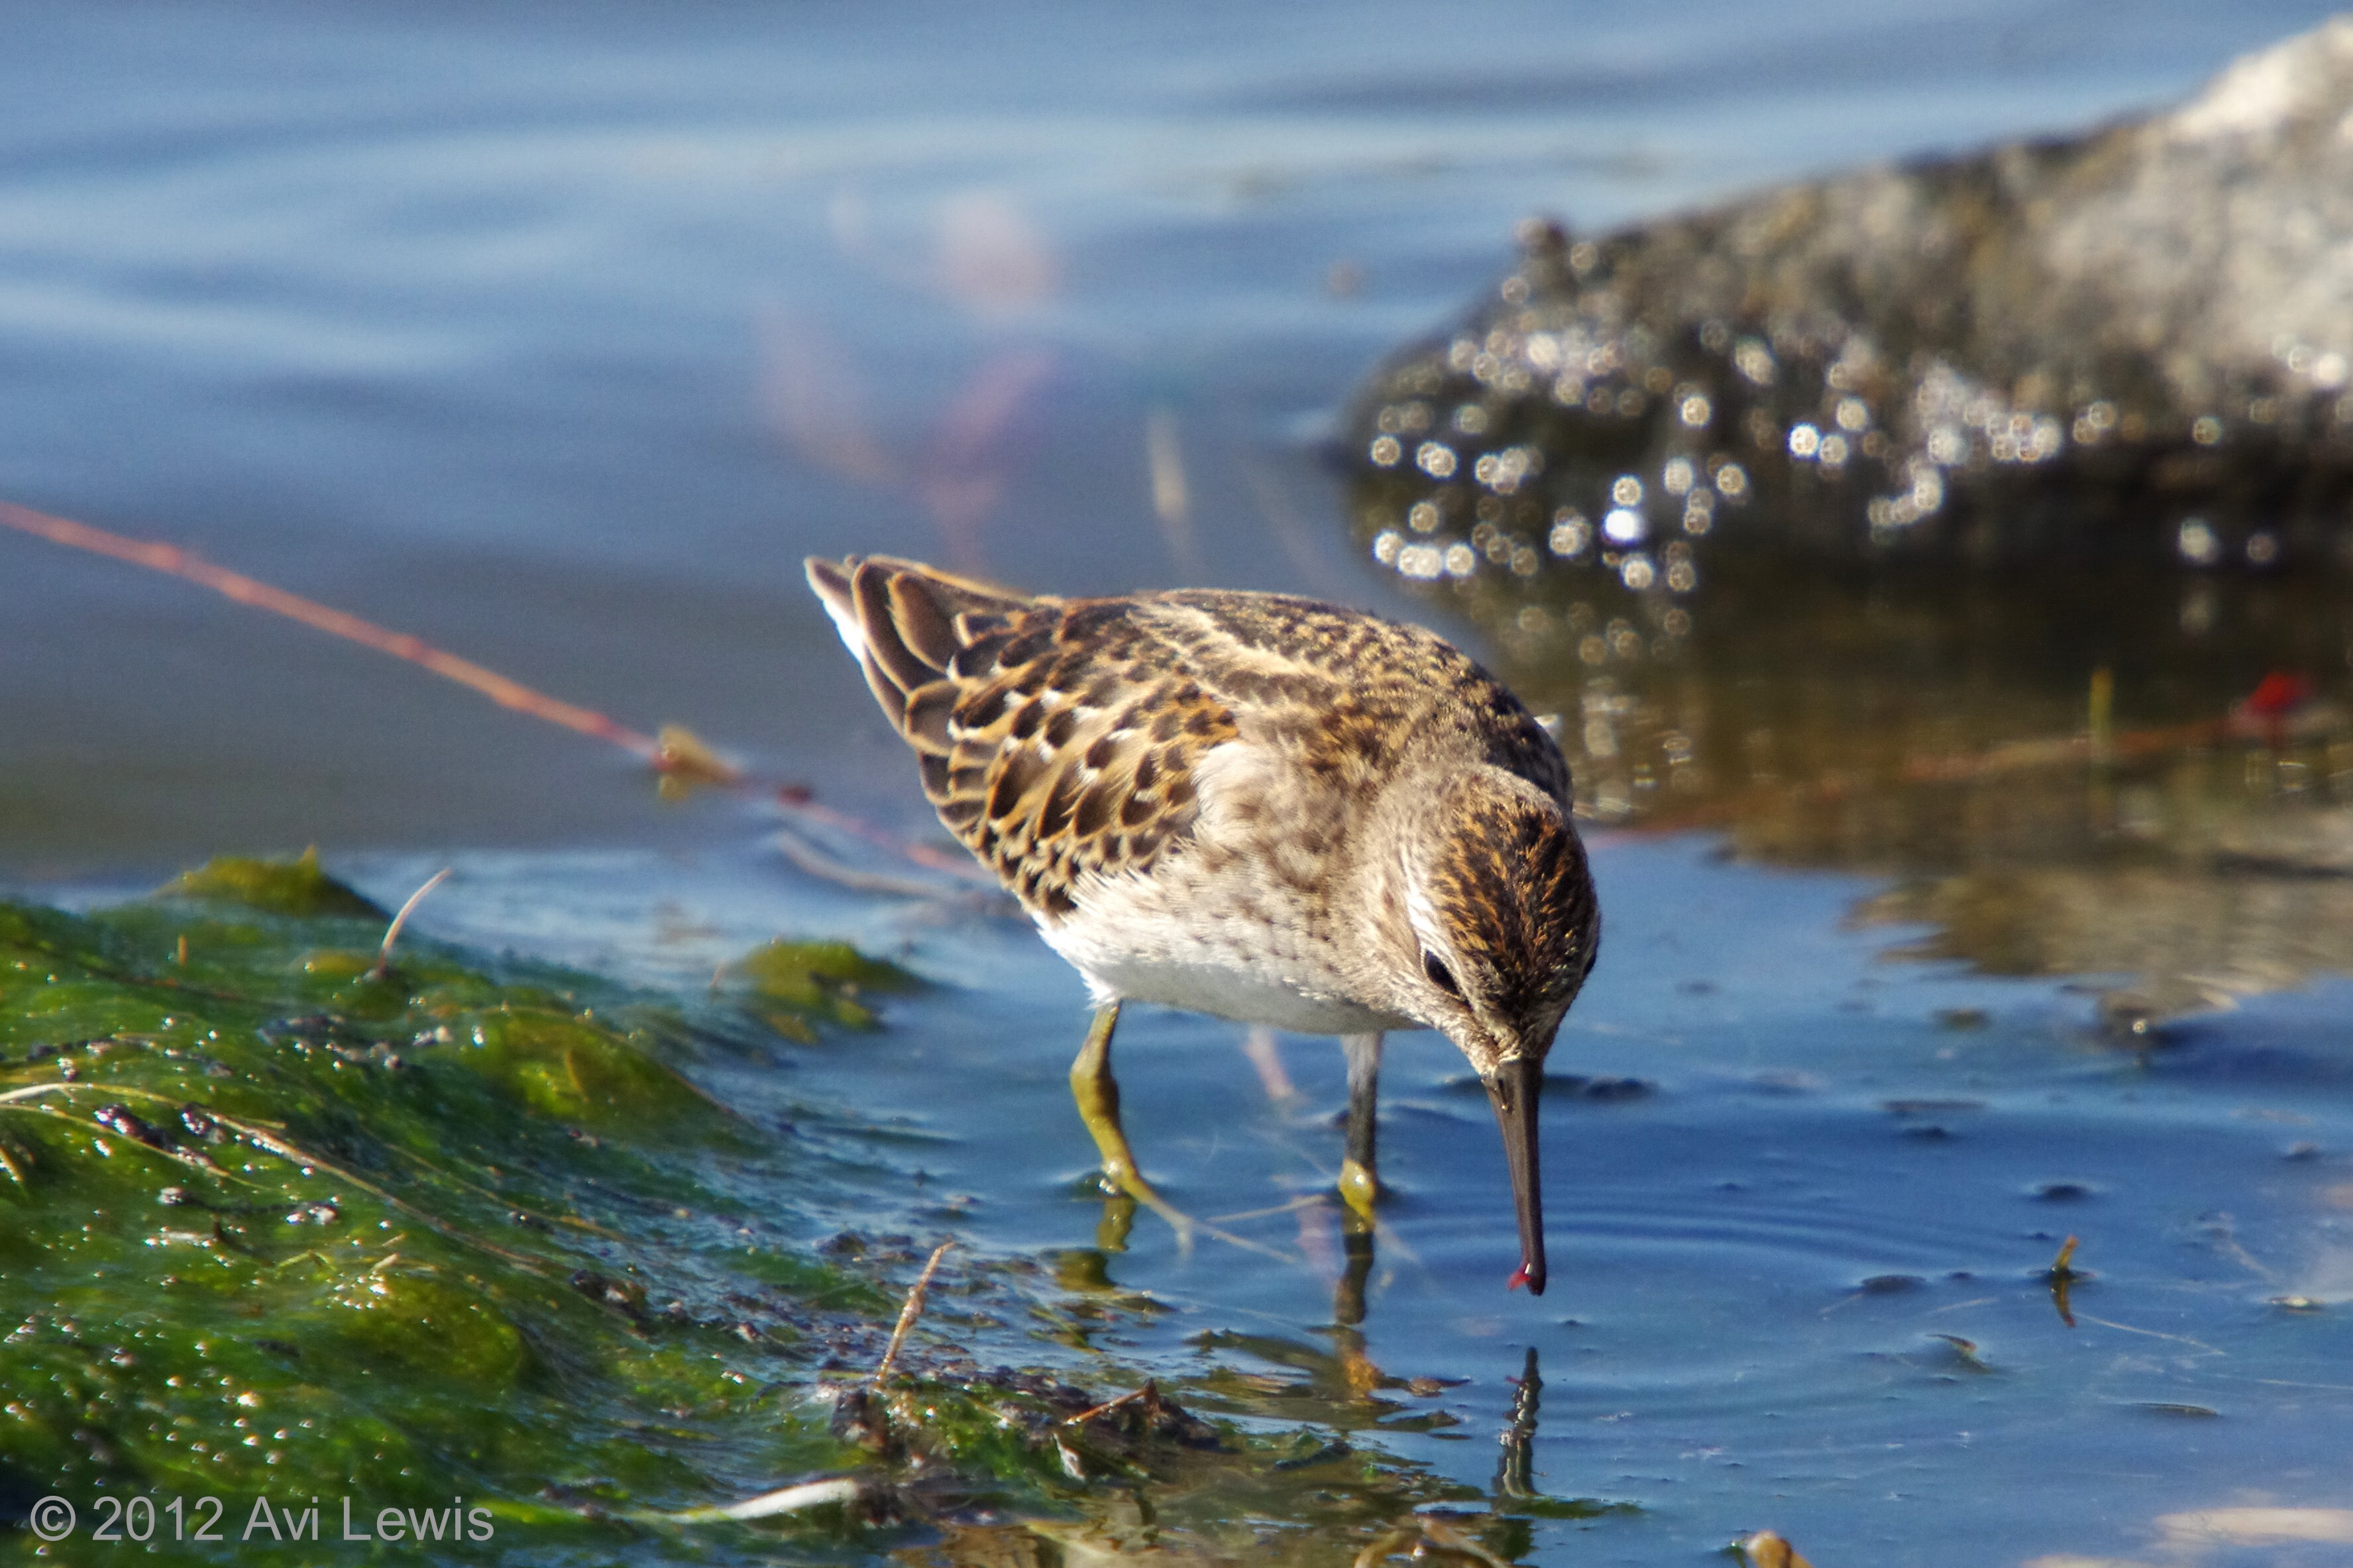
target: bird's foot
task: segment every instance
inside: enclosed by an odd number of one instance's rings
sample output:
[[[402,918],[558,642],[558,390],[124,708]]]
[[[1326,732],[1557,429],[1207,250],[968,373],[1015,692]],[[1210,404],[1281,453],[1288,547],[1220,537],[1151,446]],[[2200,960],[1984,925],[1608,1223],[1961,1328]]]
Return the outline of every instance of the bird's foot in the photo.
[[[1103,1213],[1097,1228],[1097,1247],[1105,1253],[1124,1253],[1138,1206],[1147,1209],[1168,1224],[1176,1236],[1180,1255],[1189,1256],[1197,1238],[1203,1237],[1287,1264],[1298,1261],[1291,1255],[1193,1217],[1165,1198],[1131,1164],[1116,1168],[1107,1165],[1097,1177],[1104,1197]]]

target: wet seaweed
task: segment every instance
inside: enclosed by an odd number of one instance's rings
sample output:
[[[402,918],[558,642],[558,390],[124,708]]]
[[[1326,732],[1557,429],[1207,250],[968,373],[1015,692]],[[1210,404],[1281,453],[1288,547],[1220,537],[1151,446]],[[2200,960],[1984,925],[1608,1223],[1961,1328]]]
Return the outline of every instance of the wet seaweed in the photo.
[[[739,1117],[695,1084],[698,1052],[813,1038],[878,1024],[870,1003],[909,977],[841,945],[772,943],[737,963],[706,1016],[573,972],[463,952],[410,934],[384,964],[385,914],[303,858],[290,862],[214,861],[145,899],[86,915],[0,904],[0,1515],[55,1525],[52,1498],[75,1504],[82,1536],[137,1503],[155,1553],[191,1562],[337,1539],[455,1557],[733,1559],[777,1550],[950,1563],[1149,1544],[1203,1558],[1347,1563],[1388,1540],[1487,1561],[1525,1549],[1525,1496],[1499,1501],[1331,1435],[1339,1409],[1381,1411],[1344,1374],[1280,1425],[1201,1418],[1149,1379],[1104,1394],[1037,1369],[978,1365],[950,1321],[923,1332],[924,1295],[1002,1293],[1050,1316],[1063,1281],[1019,1259],[931,1259],[900,1304],[919,1257],[903,1237],[824,1236],[839,1173],[793,1133]],[[1148,1299],[1089,1299],[1095,1317],[1155,1312]],[[1198,1394],[1239,1411],[1212,1368]]]

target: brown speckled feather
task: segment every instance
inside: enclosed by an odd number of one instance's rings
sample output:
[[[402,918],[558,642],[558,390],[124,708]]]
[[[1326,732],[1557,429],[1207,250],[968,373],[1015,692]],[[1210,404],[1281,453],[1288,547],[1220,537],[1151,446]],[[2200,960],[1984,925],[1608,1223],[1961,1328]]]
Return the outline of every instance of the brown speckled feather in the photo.
[[[1015,595],[898,559],[811,561],[810,579],[837,617],[855,623],[870,686],[921,761],[924,789],[943,821],[1044,921],[1071,913],[1072,884],[1086,872],[1147,871],[1163,854],[1186,843],[1199,808],[1196,770],[1211,748],[1244,735],[1296,765],[1303,787],[1294,801],[1308,845],[1340,822],[1407,744],[1437,721],[1469,728],[1472,750],[1567,805],[1569,779],[1556,746],[1516,700],[1459,651],[1430,633],[1303,599],[1201,590],[1075,600]]]
[[[1511,1001],[1518,1016],[1509,1021],[1526,1036],[1541,1036],[1573,999],[1592,963],[1599,920],[1583,848],[1573,834],[1561,832],[1558,818],[1525,801],[1505,799],[1465,814],[1431,879],[1430,890],[1458,952],[1488,970],[1492,996]]]

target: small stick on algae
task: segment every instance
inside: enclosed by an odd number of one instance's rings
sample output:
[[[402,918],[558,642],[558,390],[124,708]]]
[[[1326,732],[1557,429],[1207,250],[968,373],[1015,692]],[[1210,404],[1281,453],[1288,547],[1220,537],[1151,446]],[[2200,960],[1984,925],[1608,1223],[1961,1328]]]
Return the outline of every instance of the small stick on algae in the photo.
[[[1156,1381],[1149,1380],[1141,1387],[1064,1419],[1060,1424],[1068,1426],[1082,1425],[1087,1421],[1140,1399],[1157,1402]]]
[[[305,1175],[320,1170],[357,1188],[443,1236],[489,1254],[528,1273],[544,1278],[545,1270],[535,1259],[503,1248],[414,1205],[352,1172],[316,1156],[252,1123],[234,1119],[209,1108],[207,1111],[216,1121],[260,1148],[302,1169]],[[121,1093],[142,1092],[108,1086]],[[168,1097],[150,1094],[145,1097],[161,1100]]]
[[[871,1386],[880,1388],[889,1376],[906,1336],[921,1314],[926,1290],[944,1254],[955,1243],[952,1237],[935,1247],[908,1294],[881,1360],[869,1382]]]
[[[422,900],[452,875],[453,868],[444,867],[413,892],[394,916],[385,935],[377,961],[370,973],[373,978],[380,980],[386,976],[395,944],[408,918]],[[185,939],[183,939],[183,962],[185,962]]]
[[[803,1482],[767,1492],[727,1506],[699,1508],[665,1515],[649,1515],[670,1522],[695,1523],[755,1520],[832,1503],[853,1503],[868,1494],[869,1484],[858,1477],[839,1477]]]
[[[936,900],[950,896],[948,890],[930,882],[884,872],[865,871],[832,858],[790,830],[778,827],[772,836],[771,843],[786,859],[804,873],[853,890]]]

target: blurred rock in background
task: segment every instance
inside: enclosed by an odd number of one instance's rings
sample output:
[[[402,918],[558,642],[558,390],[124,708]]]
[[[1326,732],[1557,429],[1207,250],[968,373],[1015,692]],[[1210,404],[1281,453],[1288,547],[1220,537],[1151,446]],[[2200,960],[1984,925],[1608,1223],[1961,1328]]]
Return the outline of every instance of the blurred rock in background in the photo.
[[[1717,210],[1591,238],[1531,224],[1521,263],[1459,328],[1393,358],[1359,395],[1345,436],[1359,527],[1381,561],[1409,578],[1610,573],[1634,591],[1673,592],[1704,554],[1746,542],[1840,559],[2126,560],[2263,570],[2337,558],[2353,488],[2353,17],[2238,62],[2185,108],[2083,136],[1778,188]]]

